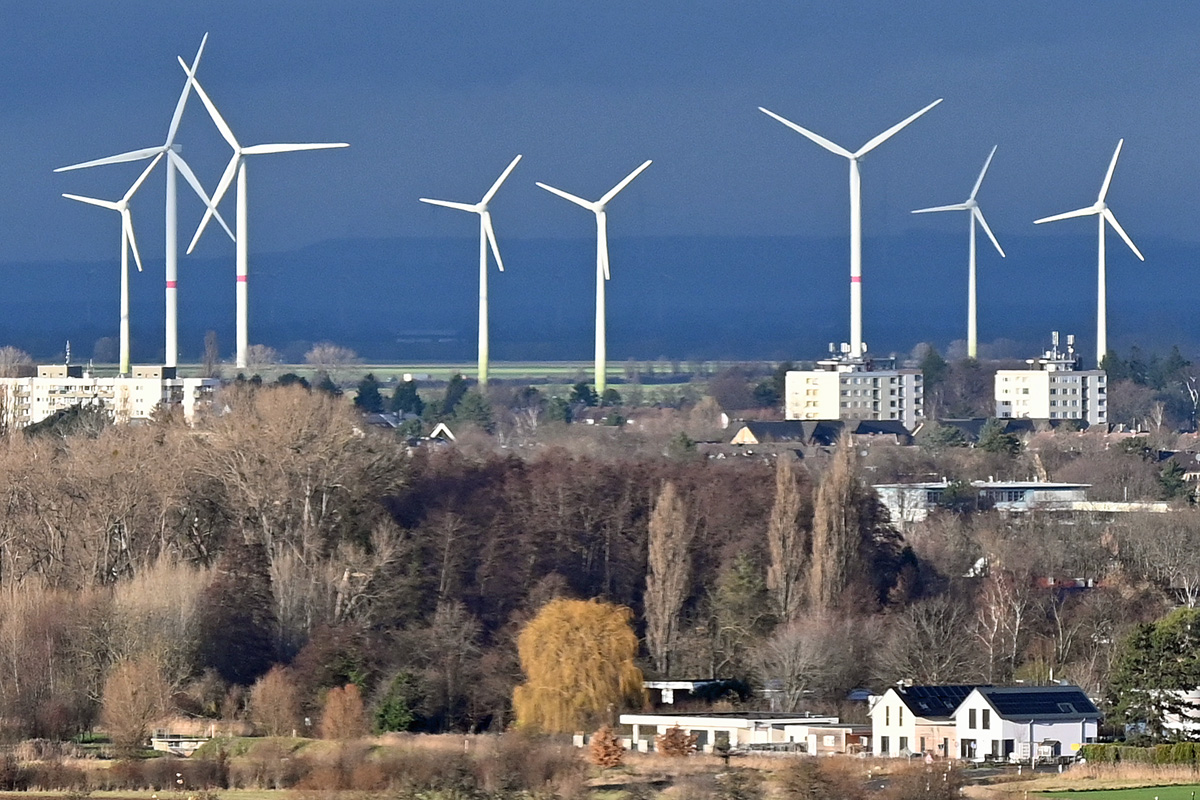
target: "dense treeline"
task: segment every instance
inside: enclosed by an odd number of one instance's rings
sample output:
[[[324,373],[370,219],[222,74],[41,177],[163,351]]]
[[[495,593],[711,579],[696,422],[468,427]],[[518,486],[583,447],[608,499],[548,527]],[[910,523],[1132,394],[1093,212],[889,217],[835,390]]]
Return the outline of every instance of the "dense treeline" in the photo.
[[[390,730],[477,730],[507,726],[520,674],[516,633],[547,602],[558,597],[599,598],[630,608],[648,675],[735,678],[761,688],[775,707],[840,710],[846,690],[904,679],[921,682],[1070,678],[1097,692],[1108,686],[1114,643],[1136,623],[1153,620],[1175,599],[1200,600],[1200,563],[1189,544],[1200,527],[1194,510],[1116,518],[1006,518],[971,508],[948,507],[902,532],[894,529],[868,483],[938,474],[964,477],[1110,471],[1112,490],[1142,480],[1141,497],[1158,491],[1159,470],[1136,445],[1112,450],[1084,438],[1030,440],[1013,450],[927,447],[837,448],[804,461],[705,460],[669,444],[697,413],[657,418],[655,431],[546,424],[537,445],[510,451],[488,436],[454,447],[410,447],[391,432],[369,428],[346,399],[303,386],[230,386],[213,413],[191,428],[169,414],[145,426],[112,427],[85,416],[35,434],[0,437],[0,735],[62,738],[98,724],[135,740],[167,708],[202,719],[246,719],[264,732],[319,731],[334,696],[364,706],[343,725]]]

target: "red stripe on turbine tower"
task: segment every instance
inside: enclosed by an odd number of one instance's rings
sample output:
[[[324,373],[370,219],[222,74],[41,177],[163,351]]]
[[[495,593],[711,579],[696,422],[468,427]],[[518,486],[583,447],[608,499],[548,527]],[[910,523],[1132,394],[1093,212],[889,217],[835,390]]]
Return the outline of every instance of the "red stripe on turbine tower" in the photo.
[[[169,280],[170,281],[166,281],[166,288],[173,289],[177,288],[177,282]]]
[[[851,279],[851,283],[860,283],[863,281],[862,280],[861,276],[852,276]]]
[[[247,281],[247,277],[249,276],[243,275],[238,275],[236,279],[238,283],[246,283]]]

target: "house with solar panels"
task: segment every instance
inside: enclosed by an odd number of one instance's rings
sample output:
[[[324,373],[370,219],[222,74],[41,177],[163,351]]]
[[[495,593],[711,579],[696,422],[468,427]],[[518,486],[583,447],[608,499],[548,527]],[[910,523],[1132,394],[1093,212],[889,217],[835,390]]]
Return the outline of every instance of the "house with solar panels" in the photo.
[[[940,758],[955,757],[958,751],[954,712],[975,687],[969,685],[907,686],[899,685],[890,688],[874,702],[869,713],[872,721],[872,742],[874,755],[881,757],[909,756],[924,753]]]
[[[905,757],[925,755],[937,758],[955,758],[974,761],[1050,762],[1074,757],[1082,745],[1095,740],[1101,713],[1081,689],[1067,685],[1002,687],[971,685],[899,686],[889,688],[871,707],[873,754],[882,757]]]
[[[1073,758],[1083,744],[1095,741],[1101,713],[1081,689],[1074,686],[1054,685],[1050,686],[1011,687],[980,686],[975,688],[955,711],[954,719],[960,759],[976,761],[992,760],[996,761],[1047,762]]]

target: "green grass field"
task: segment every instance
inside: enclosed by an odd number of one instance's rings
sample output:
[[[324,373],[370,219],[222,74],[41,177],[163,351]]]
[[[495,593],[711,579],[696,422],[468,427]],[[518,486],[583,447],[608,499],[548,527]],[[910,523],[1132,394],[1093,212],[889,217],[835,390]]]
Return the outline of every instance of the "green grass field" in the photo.
[[[1041,793],[1039,797],[1051,797],[1093,800],[1194,800],[1200,788],[1200,784],[1105,790],[1061,791]]]

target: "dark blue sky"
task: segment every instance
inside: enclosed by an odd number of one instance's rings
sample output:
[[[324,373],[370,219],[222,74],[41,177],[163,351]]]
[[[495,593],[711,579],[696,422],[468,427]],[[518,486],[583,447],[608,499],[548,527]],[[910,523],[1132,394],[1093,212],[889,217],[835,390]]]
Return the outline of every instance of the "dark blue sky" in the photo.
[[[1000,147],[980,199],[998,237],[1086,233],[1092,223],[1078,220],[1034,232],[1031,220],[1092,202],[1118,137],[1127,141],[1109,199],[1120,221],[1152,260],[1157,237],[1195,239],[1193,217],[1200,162],[1194,143],[1200,118],[1200,5],[1182,2],[774,2],[770,3],[686,2],[396,2],[174,2],[129,0],[119,3],[3,3],[0,24],[0,261],[115,258],[117,228],[109,214],[58,198],[65,191],[117,198],[137,173],[136,165],[55,176],[52,167],[160,142],[184,77],[174,57],[190,58],[205,30],[211,37],[198,75],[243,142],[347,140],[349,150],[261,157],[250,164],[252,252],[285,250],[341,237],[470,236],[475,223],[463,215],[417,203],[420,195],[474,202],[517,151],[526,156],[493,205],[500,239],[592,235],[592,217],[533,186],[538,179],[586,196],[598,196],[646,157],[656,161],[611,207],[612,235],[743,234],[844,235],[847,227],[846,163],[756,111],[761,104],[852,149],[938,96],[946,101],[863,161],[866,235],[965,229],[966,220],[947,215],[911,218],[911,208],[962,201],[992,144]],[[215,185],[229,152],[193,97],[179,139],[208,187]],[[134,214],[144,253],[161,254],[161,176],[139,194]],[[233,252],[213,227],[201,249],[206,256]],[[1132,269],[1132,258],[1113,237],[1111,269]],[[180,223],[185,242],[199,215],[198,203],[187,203]],[[1012,258],[1037,258],[1025,245]]]

